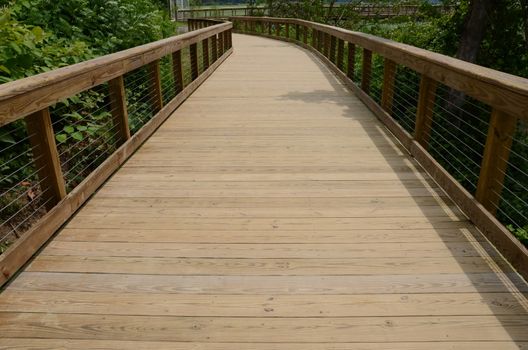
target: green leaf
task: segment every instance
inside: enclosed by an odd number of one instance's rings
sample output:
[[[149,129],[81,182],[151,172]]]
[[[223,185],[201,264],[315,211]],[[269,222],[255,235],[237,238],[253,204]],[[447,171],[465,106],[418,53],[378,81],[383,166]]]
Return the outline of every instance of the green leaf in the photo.
[[[71,134],[76,130],[71,126],[64,126],[63,130],[67,133],[70,134]]]
[[[78,141],[82,141],[84,139],[84,135],[83,137],[82,133],[78,132],[75,132],[72,134],[71,135],[74,139]]]
[[[62,143],[66,141],[67,137],[67,135],[65,134],[57,134],[56,136],[56,140],[60,143]]]
[[[11,135],[7,134],[2,134],[4,135],[0,135],[0,142],[4,143],[13,144],[16,142],[14,138]]]
[[[21,54],[22,52],[22,50],[18,44],[14,42],[10,42],[9,45],[10,43],[11,48],[13,48],[17,54]]]
[[[8,74],[11,74],[11,71],[6,67],[2,65],[0,65],[0,71],[2,71]]]
[[[33,36],[34,35],[36,41],[39,41],[43,40],[44,36],[44,32],[41,27],[40,27],[37,26],[32,29]]]
[[[87,129],[87,127],[85,126],[77,126],[77,130],[80,131],[86,131]]]

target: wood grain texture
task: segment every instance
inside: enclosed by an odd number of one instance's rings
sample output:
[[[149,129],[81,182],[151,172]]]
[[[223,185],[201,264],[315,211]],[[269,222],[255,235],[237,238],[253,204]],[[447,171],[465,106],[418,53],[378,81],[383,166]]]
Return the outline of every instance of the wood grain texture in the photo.
[[[528,340],[527,286],[441,190],[370,113],[313,55],[286,43],[247,36],[234,35],[235,52],[151,137],[0,295],[0,348],[143,349],[361,350],[522,349]]]

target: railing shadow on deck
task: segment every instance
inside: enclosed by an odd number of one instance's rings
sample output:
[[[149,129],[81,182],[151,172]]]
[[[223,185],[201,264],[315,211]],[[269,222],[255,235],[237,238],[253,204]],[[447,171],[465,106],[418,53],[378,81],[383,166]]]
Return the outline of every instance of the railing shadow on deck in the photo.
[[[353,114],[357,114],[357,108],[351,109],[350,103],[328,96],[328,90],[289,93],[278,98],[285,101],[301,101],[307,104],[318,104],[331,103],[340,105],[345,108],[342,116],[359,123],[393,171],[399,178],[400,183],[410,191],[420,188],[430,192],[437,204],[443,211],[448,222],[456,222],[467,223],[459,228],[449,228],[450,233],[457,233],[458,238],[454,240],[446,239],[446,235],[441,232],[446,229],[442,222],[438,222],[439,215],[432,215],[425,210],[423,205],[419,201],[415,202],[438,235],[447,249],[453,253],[452,258],[457,261],[458,265],[482,299],[484,303],[491,306],[497,303],[496,293],[504,293],[511,294],[516,302],[508,304],[509,310],[516,310],[520,314],[528,314],[528,286],[525,282],[489,242],[483,234],[474,228],[472,223],[460,212],[452,211],[448,208],[452,203],[448,196],[444,194],[442,190],[438,191],[439,185],[430,178],[423,178],[416,175],[415,169],[405,164],[402,160],[411,156],[407,149],[401,144],[397,143],[393,134],[381,124],[379,128],[372,128],[372,121],[367,121],[363,118],[355,118]],[[324,72],[327,80],[336,91],[341,87],[345,90],[349,91],[324,63],[312,54],[306,52],[307,56]],[[490,268],[486,272],[470,270],[463,260],[466,255],[479,258]],[[493,313],[494,317],[503,325],[505,330],[509,331],[514,324],[510,316]],[[472,251],[465,250],[463,255],[457,254],[457,246],[461,243],[467,243],[472,247]],[[394,156],[398,156],[403,153],[401,165],[395,165]],[[421,187],[407,185],[411,181],[415,183],[423,183]],[[417,162],[415,167],[427,173]],[[453,292],[456,292],[456,282],[453,281]],[[515,342],[515,337],[512,333],[512,338]],[[401,178],[402,173],[407,175]]]
[[[323,65],[337,75],[384,124],[403,146],[418,162],[525,279],[528,279],[528,251],[495,216],[500,207],[504,187],[505,180],[513,180],[508,167],[514,166],[508,159],[515,131],[517,120],[526,121],[528,96],[528,80],[482,67],[428,51],[369,35],[302,20],[287,18],[249,17],[233,17],[234,31],[291,42],[307,49],[320,59]],[[450,117],[456,114],[448,109],[457,108],[465,112],[455,101],[461,97],[463,101],[465,94],[491,107],[488,132],[484,137],[481,160],[477,167],[475,190],[472,194],[455,179],[452,168],[449,173],[428,150],[436,136],[447,137],[438,133],[440,116],[436,108],[445,108]],[[414,92],[399,93],[398,81],[401,75],[400,71],[413,73],[418,82]],[[454,102],[442,107],[445,102],[438,91],[441,84],[447,86]],[[373,73],[381,68],[380,79],[382,86],[375,90]],[[412,120],[412,125],[406,126],[404,117]],[[376,66],[375,54],[382,63]],[[458,117],[460,123],[467,123],[463,118]],[[476,150],[468,147],[467,152]],[[407,100],[407,106],[400,105]],[[357,56],[361,48],[362,54]]]

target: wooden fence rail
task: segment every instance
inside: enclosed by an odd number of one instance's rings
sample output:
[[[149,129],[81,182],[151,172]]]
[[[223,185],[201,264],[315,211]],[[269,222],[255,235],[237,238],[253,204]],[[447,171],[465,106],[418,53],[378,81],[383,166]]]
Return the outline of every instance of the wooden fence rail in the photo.
[[[461,208],[464,212],[525,278],[528,278],[528,251],[494,215],[500,201],[504,178],[507,171],[509,152],[517,120],[528,120],[528,80],[418,48],[367,34],[355,32],[327,25],[291,18],[249,17],[231,17],[236,31],[293,42],[314,52],[345,82],[380,119]],[[432,126],[433,112],[437,88],[440,84],[490,106],[492,110],[488,133],[480,166],[480,175],[475,193],[470,193],[447,171],[437,161],[427,150]],[[409,132],[393,118],[395,75],[399,66],[421,75],[416,110],[414,132]],[[377,102],[371,93],[372,85],[373,54],[382,58],[384,67],[380,98]],[[354,81],[358,48],[362,48],[359,83]],[[311,40],[300,40],[299,30],[311,36]],[[267,31],[253,31],[247,28],[254,28],[257,22],[257,28],[267,28]],[[291,37],[288,28],[295,28],[295,38]],[[346,68],[344,62],[344,52],[348,54]],[[344,49],[345,42],[348,48]]]
[[[326,15],[329,16],[331,11],[335,12],[335,17],[341,17],[344,8],[358,16],[369,18],[371,17],[382,18],[398,16],[416,16],[420,10],[420,6],[416,5],[387,5],[372,4],[368,5],[357,5],[351,6],[345,5],[325,6]],[[270,12],[269,7],[263,6],[250,6],[248,7],[222,7],[216,8],[212,7],[206,8],[181,9],[176,12],[176,19],[181,20],[186,20],[192,18],[225,18],[239,16],[253,16],[264,15],[269,16]],[[441,11],[446,12],[451,10],[451,6],[435,5],[433,6]]]
[[[200,22],[201,29],[81,63],[5,84],[0,86],[0,127],[24,119],[31,143],[35,165],[45,194],[45,201],[48,211],[41,219],[0,256],[0,285],[6,282],[86,200],[157,128],[231,53],[231,23],[209,20]],[[67,194],[50,115],[50,107],[62,100],[108,82],[108,97],[111,107],[112,121],[119,137],[117,150],[112,154],[83,181]],[[151,103],[154,115],[141,129],[131,136],[129,124],[127,97],[125,91],[124,74],[145,66],[152,87],[143,99]],[[160,76],[160,61],[165,57],[172,61],[171,79],[174,83],[175,96],[169,100],[165,99]],[[184,87],[184,69],[181,61],[187,61],[192,70],[192,80]],[[202,51],[203,63],[198,61],[196,50],[198,43],[206,51]],[[182,51],[190,47],[190,57],[183,57]],[[215,51],[210,58],[208,49],[210,42]]]

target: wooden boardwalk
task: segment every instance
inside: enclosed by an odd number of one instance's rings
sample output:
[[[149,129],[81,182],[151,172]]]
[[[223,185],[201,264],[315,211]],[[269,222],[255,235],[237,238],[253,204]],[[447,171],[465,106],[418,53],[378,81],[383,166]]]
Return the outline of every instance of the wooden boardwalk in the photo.
[[[528,349],[528,287],[405,152],[365,106],[344,87],[320,62],[307,52],[287,43],[255,37],[234,35],[235,53],[203,84],[87,204],[0,295],[0,349],[183,349],[216,350],[239,349],[272,350],[474,349],[493,350]]]

